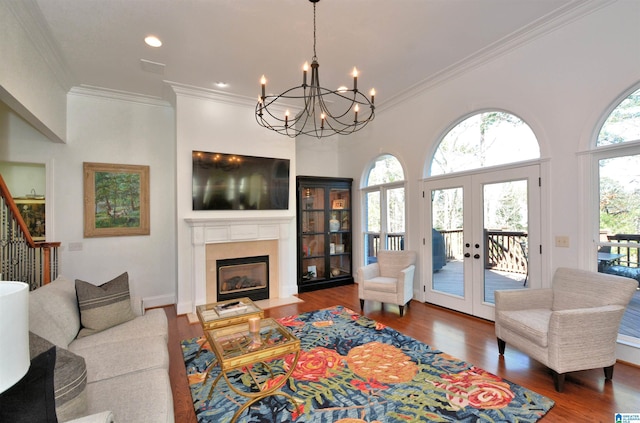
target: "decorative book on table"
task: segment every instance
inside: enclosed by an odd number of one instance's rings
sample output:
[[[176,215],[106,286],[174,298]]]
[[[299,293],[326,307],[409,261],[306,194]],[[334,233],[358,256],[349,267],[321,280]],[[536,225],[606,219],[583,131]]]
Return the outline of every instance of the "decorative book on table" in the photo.
[[[246,310],[248,306],[241,302],[231,303],[223,304],[215,306],[216,312],[221,316]]]
[[[204,320],[208,320],[215,319],[219,317],[223,317],[229,315],[238,314],[248,309],[248,305],[239,301],[235,302],[216,305],[210,309],[204,310],[200,312]]]

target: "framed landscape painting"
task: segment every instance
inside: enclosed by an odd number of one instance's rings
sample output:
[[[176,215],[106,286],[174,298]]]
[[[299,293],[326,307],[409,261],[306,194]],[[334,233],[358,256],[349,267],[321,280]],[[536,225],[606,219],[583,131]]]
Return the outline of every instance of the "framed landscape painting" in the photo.
[[[149,202],[149,166],[94,163],[85,162],[83,166],[84,182],[84,237],[96,237],[146,235],[150,235]]]

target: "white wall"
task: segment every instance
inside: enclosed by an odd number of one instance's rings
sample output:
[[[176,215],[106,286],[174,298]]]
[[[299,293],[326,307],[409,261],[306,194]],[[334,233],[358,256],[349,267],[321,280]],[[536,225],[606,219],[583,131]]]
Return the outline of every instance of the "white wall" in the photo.
[[[0,55],[2,62],[0,69],[0,100],[12,107],[20,115],[48,138],[57,142],[63,142],[66,138],[66,94],[68,87],[65,80],[68,76],[62,68],[58,59],[53,52],[48,39],[44,34],[41,26],[34,23],[31,13],[32,6],[26,2],[13,1],[9,2],[3,1],[0,4]]]
[[[320,139],[306,136],[302,136],[295,140],[297,163],[297,174],[305,176],[336,176],[340,173],[338,167],[339,163],[338,154],[339,136]]]
[[[152,105],[93,96],[68,94],[68,144],[53,144],[20,118],[5,109],[5,114],[0,116],[3,137],[2,160],[17,162],[45,163],[47,168],[47,204],[50,208],[47,217],[47,235],[49,241],[60,241],[62,245],[59,257],[61,274],[73,279],[77,278],[98,284],[105,282],[125,271],[129,273],[132,296],[143,297],[145,307],[175,303],[176,274],[175,209],[175,171],[174,152],[175,126],[173,110],[169,105]],[[151,234],[147,236],[83,238],[83,162],[150,165],[150,188]],[[79,251],[69,251],[69,243],[77,243],[83,248]]]
[[[0,172],[10,192],[13,197],[23,197],[31,194],[46,195],[46,169],[44,164],[0,162]],[[0,103],[0,109],[7,107],[2,103]]]
[[[296,251],[295,203],[296,148],[294,140],[264,129],[255,123],[253,100],[247,101],[240,99],[229,100],[207,92],[174,87],[176,94],[176,146],[175,157],[177,173],[177,212],[176,217],[178,274],[177,309],[179,313],[191,313],[196,305],[194,299],[191,248],[191,231],[184,218],[217,218],[292,217],[284,250],[290,257],[295,257]],[[192,211],[192,154],[194,150],[290,159],[290,180],[289,211],[257,211],[253,210],[233,211]],[[285,297],[297,292],[297,281],[295,260],[290,260],[292,264],[289,269],[279,269],[281,297]],[[202,263],[203,271],[206,263]]]

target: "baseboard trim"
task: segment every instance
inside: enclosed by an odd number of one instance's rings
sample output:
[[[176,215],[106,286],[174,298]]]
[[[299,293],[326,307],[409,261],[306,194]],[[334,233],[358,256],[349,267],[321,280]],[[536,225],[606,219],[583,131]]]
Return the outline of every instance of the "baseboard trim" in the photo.
[[[145,297],[142,299],[142,303],[143,309],[147,309],[165,306],[175,304],[176,300],[175,295],[160,295],[162,296]]]

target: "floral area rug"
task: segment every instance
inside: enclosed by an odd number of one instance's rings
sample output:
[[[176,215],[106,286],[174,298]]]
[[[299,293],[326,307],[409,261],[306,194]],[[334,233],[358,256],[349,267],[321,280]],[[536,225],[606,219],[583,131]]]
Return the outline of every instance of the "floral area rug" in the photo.
[[[425,344],[341,306],[287,317],[277,320],[301,339],[301,353],[295,369],[281,390],[293,397],[296,407],[284,396],[268,397],[252,405],[240,415],[238,422],[318,422],[347,423],[370,422],[536,422],[555,404],[552,400],[429,347]],[[201,353],[195,356],[204,338],[194,338],[181,342],[195,410],[199,423],[226,423],[247,399],[232,392],[222,378],[215,387],[211,400],[207,400],[210,386],[219,372],[219,366],[214,366],[203,386],[204,373],[214,357],[206,343]],[[289,369],[293,359],[293,354],[268,362],[275,374]],[[236,370],[230,374],[230,380],[249,390],[251,385],[249,375]]]

